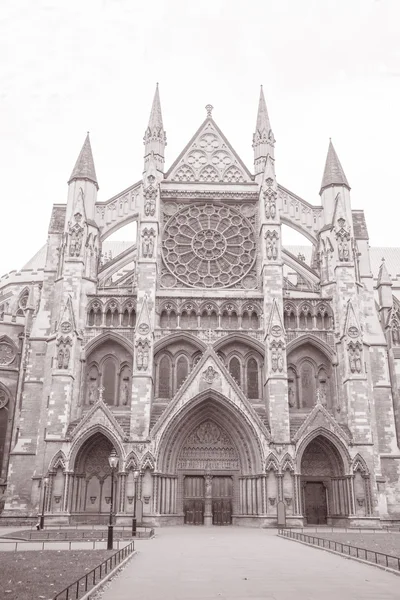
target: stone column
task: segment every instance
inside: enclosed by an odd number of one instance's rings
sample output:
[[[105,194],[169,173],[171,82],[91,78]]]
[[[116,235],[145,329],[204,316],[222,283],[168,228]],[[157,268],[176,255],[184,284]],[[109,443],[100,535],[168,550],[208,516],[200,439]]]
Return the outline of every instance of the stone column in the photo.
[[[120,483],[118,487],[119,487],[119,512],[121,513],[125,513],[125,506],[126,484],[126,478],[127,474],[124,472],[120,472],[118,475],[119,481]]]
[[[205,475],[205,500],[204,521],[204,525],[208,526],[212,525],[212,475]]]
[[[62,503],[62,512],[68,512],[69,499],[70,489],[70,479],[72,474],[70,472],[66,472],[65,475],[64,491]]]

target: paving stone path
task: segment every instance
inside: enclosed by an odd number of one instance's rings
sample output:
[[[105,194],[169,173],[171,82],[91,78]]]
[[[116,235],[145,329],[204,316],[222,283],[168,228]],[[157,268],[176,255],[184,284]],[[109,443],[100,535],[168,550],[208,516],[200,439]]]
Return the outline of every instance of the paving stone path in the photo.
[[[294,542],[279,538],[270,530],[229,527],[173,527],[156,529],[156,539],[137,542],[138,555],[132,559],[122,573],[109,584],[102,595],[100,600],[245,600],[400,600],[400,577],[369,566]]]

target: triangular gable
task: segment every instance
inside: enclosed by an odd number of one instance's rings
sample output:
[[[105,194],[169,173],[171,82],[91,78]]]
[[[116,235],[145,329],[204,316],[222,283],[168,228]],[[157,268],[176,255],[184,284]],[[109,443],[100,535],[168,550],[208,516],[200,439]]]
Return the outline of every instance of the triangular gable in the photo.
[[[178,182],[226,183],[230,184],[252,182],[253,177],[243,162],[212,118],[208,116],[165,175],[165,179]]]
[[[161,437],[163,430],[179,411],[195,397],[201,393],[208,390],[217,392],[224,396],[229,402],[237,407],[249,420],[259,436],[265,437],[269,440],[269,433],[252,406],[245,396],[239,386],[222,363],[213,349],[210,346],[205,352],[162,415],[153,428],[153,435]]]
[[[361,337],[361,327],[359,321],[357,317],[351,300],[348,300],[347,307],[346,315],[344,325],[343,335],[345,335],[351,338],[356,339]]]
[[[67,299],[60,312],[60,317],[58,323],[58,331],[62,334],[66,334],[74,332],[76,333],[76,325],[74,312],[72,303],[72,299],[70,294]]]
[[[124,440],[126,439],[126,434],[121,427],[108,407],[100,398],[86,414],[77,426],[76,426],[71,434],[70,439],[72,440],[91,428],[96,425],[102,425],[108,430],[112,432],[117,439]]]
[[[142,304],[141,310],[139,316],[136,326],[136,331],[141,335],[147,335],[150,330],[150,320],[148,306],[148,298],[146,293],[145,295]]]
[[[283,322],[276,299],[274,298],[268,324],[267,333],[268,335],[272,335],[274,337],[281,337],[284,333],[284,327]]]
[[[311,431],[322,427],[323,428],[330,431],[336,435],[347,444],[350,444],[350,439],[346,432],[343,430],[337,422],[330,414],[321,403],[317,403],[313,409],[302,424],[293,437],[292,441],[296,443],[304,437]]]

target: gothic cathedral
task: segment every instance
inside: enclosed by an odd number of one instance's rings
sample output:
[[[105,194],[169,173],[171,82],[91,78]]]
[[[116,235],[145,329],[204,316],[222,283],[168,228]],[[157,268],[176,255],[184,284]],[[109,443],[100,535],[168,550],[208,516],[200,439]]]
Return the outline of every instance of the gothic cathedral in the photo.
[[[145,138],[143,179],[106,201],[97,200],[98,183],[88,135],[69,179],[67,203],[53,205],[46,245],[20,270],[0,278],[0,493],[3,518],[35,517],[43,508],[49,523],[104,523],[112,504],[117,524],[129,523],[134,512],[142,523],[152,525],[181,524],[276,526],[278,506],[285,507],[288,525],[320,524],[368,527],[400,519],[400,252],[370,248],[363,210],[352,210],[349,183],[333,146],[330,142],[317,206],[309,203],[278,183],[275,172],[274,139],[262,88],[253,138],[254,173],[247,168],[216,123],[209,104],[205,120],[167,172],[164,167],[166,140],[157,86]],[[287,225],[305,236],[308,245],[296,249],[282,245],[282,229]],[[118,243],[106,239],[119,229],[136,221],[137,238]],[[109,454],[114,450],[118,458],[112,499]]]

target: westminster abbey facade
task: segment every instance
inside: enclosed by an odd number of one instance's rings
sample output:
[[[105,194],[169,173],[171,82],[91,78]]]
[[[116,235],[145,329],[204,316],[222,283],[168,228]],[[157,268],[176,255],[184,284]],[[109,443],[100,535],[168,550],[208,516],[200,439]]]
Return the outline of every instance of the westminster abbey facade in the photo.
[[[350,185],[331,142],[321,184],[319,205],[309,203],[277,182],[274,138],[262,89],[253,137],[254,165],[249,171],[216,123],[210,104],[204,121],[168,171],[164,166],[166,139],[157,87],[144,140],[143,179],[106,201],[97,199],[99,186],[88,135],[68,182],[66,203],[53,205],[46,245],[20,270],[0,278],[0,495],[3,518],[35,517],[43,507],[48,523],[105,523],[112,503],[117,523],[129,523],[134,511],[144,525],[182,524],[275,526],[278,503],[284,503],[288,525],[320,524],[367,527],[400,520],[400,250],[370,248],[363,210],[352,209]],[[305,236],[308,246],[293,248],[282,245],[282,229],[289,226]],[[112,233],[136,221],[137,240],[111,242]],[[109,456],[113,448],[119,457],[112,500]]]

